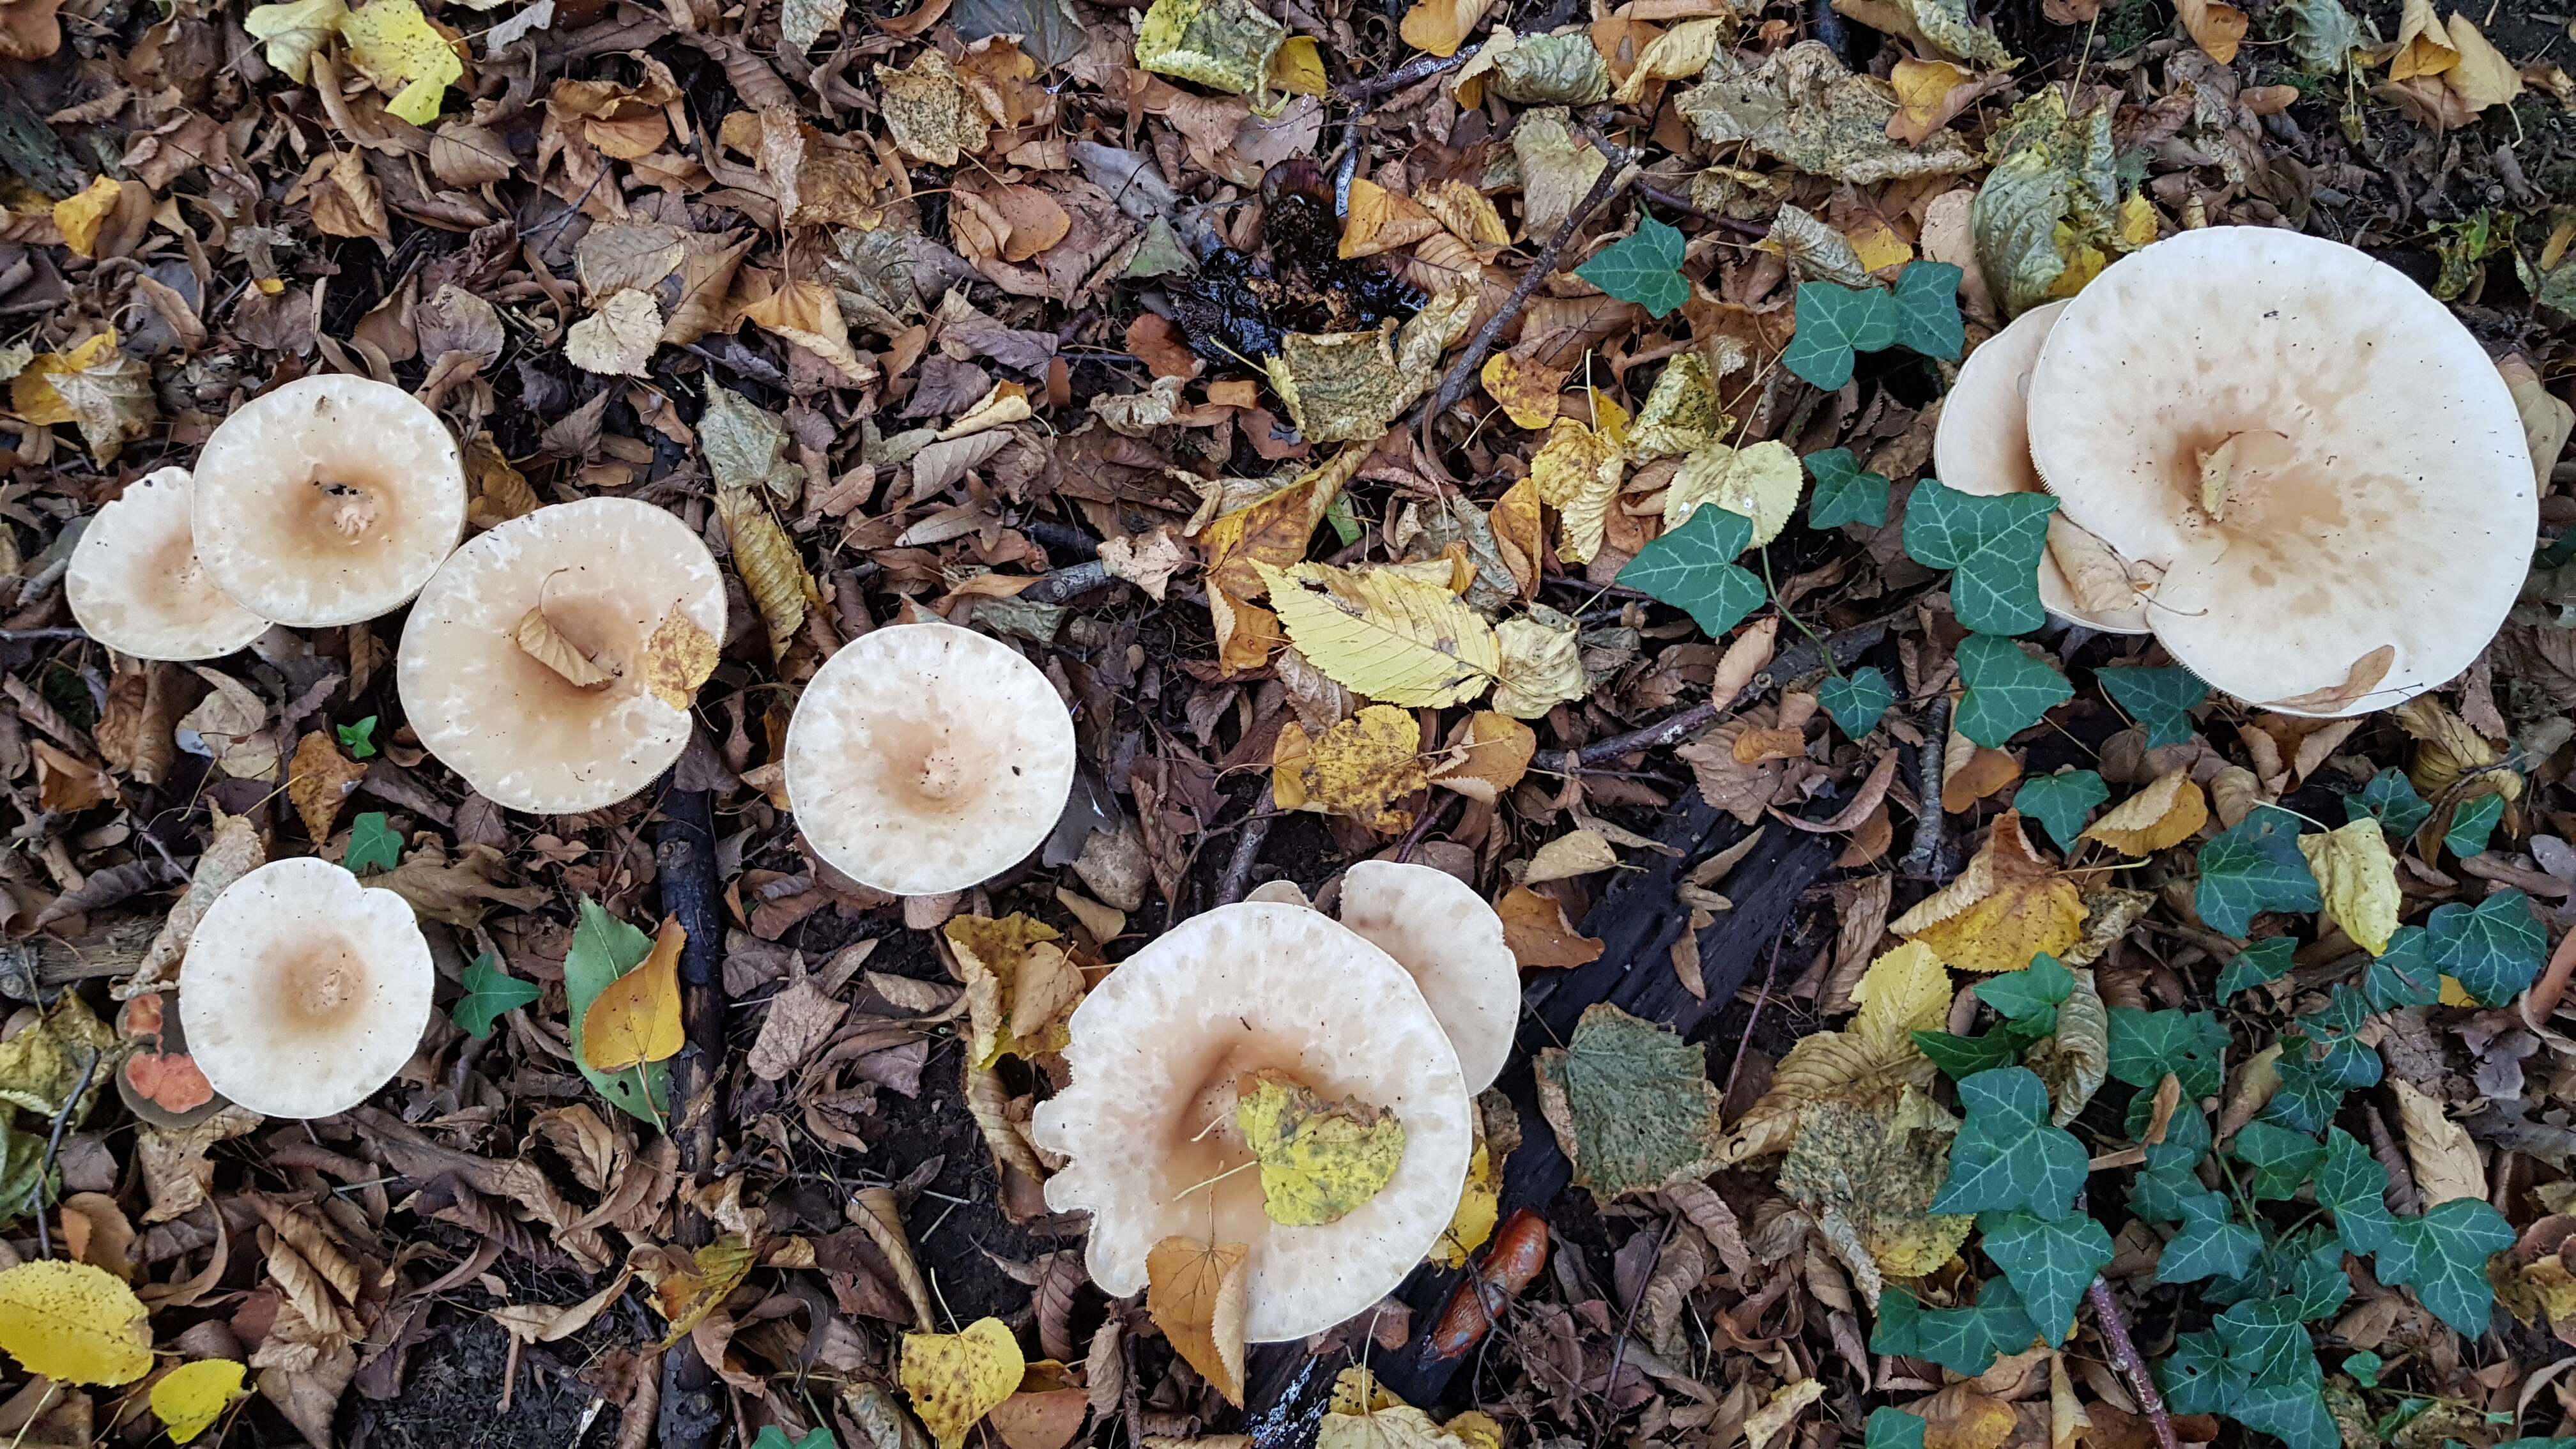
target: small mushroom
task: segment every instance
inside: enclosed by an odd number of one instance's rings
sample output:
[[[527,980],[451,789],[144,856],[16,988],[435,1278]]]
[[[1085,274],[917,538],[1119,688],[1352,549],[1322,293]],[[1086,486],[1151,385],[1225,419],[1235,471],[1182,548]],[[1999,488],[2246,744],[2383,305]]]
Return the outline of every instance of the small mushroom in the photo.
[[[2268,227],[2216,227],[2184,233],[2116,261],[2069,303],[2043,346],[2031,386],[2030,441],[2034,462],[2068,515],[2154,582],[2147,621],[2174,658],[2215,688],[2270,709],[2325,718],[2384,709],[2444,682],[2469,666],[2502,624],[2524,577],[2538,517],[2533,469],[2514,400],[2480,345],[2446,308],[2398,271],[2342,244]]]
[[[1424,865],[1373,860],[1354,863],[1341,879],[1338,920],[1389,954],[1411,974],[1452,1042],[1469,1092],[1481,1091],[1497,1078],[1511,1050],[1521,1002],[1518,963],[1507,942],[1501,917],[1471,888],[1444,871]]]
[[[678,759],[690,737],[690,713],[654,687],[661,679],[652,658],[675,612],[711,650],[727,631],[723,576],[705,544],[679,517],[633,499],[592,498],[540,508],[468,540],[431,577],[409,614],[397,653],[397,682],[408,722],[428,749],[487,798],[509,809],[561,814],[602,808],[640,792]]]
[[[2043,344],[2067,302],[2054,302],[2029,310],[1969,354],[1943,404],[1934,444],[1935,472],[1942,483],[1961,492],[1984,496],[2044,491],[2042,481],[2031,461],[2027,423],[2031,374]],[[2145,604],[2134,592],[2118,559],[2103,543],[2072,522],[2062,511],[2050,515],[2048,549],[2041,559],[2037,581],[2042,606],[2055,618],[2105,632],[2136,635],[2148,632]]]
[[[198,555],[219,588],[261,617],[298,628],[361,623],[397,608],[414,596],[459,542],[466,515],[466,482],[458,446],[433,412],[401,389],[353,375],[297,378],[244,404],[215,428],[197,457],[193,523]]]
[[[391,891],[367,887],[339,865],[311,856],[274,861],[246,873],[219,896],[195,928],[181,972],[179,1011],[189,1052],[213,1089],[242,1106],[272,1117],[309,1118],[332,1115],[358,1105],[392,1078],[412,1056],[430,1017],[435,974],[431,951],[408,902]]]
[[[882,627],[849,643],[825,662],[808,684],[790,719],[784,754],[784,786],[801,832],[826,863],[863,884],[896,894],[924,896],[971,887],[1014,865],[1044,842],[1064,810],[1073,780],[1077,746],[1069,712],[1046,675],[1013,648],[983,635],[941,622]]]
[[[66,597],[81,628],[111,649],[142,659],[181,661],[214,658],[244,648],[270,625],[218,589],[196,556],[191,518],[191,479],[188,470],[171,466],[135,481],[90,519],[74,550],[63,580]]]
[[[1114,1297],[1146,1288],[1148,1252],[1168,1235],[1249,1246],[1247,1336],[1252,1342],[1297,1339],[1360,1313],[1397,1285],[1435,1244],[1456,1210],[1473,1142],[1472,1103],[1446,1032],[1410,976],[1385,952],[1315,911],[1295,905],[1250,902],[1202,912],[1136,952],[1092,990],[1069,1019],[1069,1086],[1034,1111],[1031,1140],[1070,1161],[1044,1187],[1049,1208],[1093,1214],[1085,1255],[1093,1281]],[[1238,1171],[1251,1159],[1234,1123],[1238,1084],[1265,1070],[1283,1073],[1325,1098],[1352,1097],[1393,1112],[1406,1133],[1400,1161],[1384,1188],[1349,1214],[1322,1226],[1282,1226],[1267,1216],[1258,1174]]]

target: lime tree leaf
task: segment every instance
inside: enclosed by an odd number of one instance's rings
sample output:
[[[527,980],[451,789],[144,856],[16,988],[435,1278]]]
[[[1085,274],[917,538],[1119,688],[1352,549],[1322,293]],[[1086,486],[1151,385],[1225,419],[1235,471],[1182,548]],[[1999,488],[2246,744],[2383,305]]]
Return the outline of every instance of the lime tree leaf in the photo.
[[[2387,951],[2367,965],[2363,982],[2364,995],[2374,1010],[2387,1011],[2409,1006],[2431,1006],[2440,996],[2440,972],[2431,961],[2429,934],[2420,926],[2404,926],[2392,934]]]
[[[1998,1277],[1984,1283],[1974,1306],[1927,1311],[1909,1291],[1891,1286],[1881,1297],[1879,1319],[1868,1346],[1874,1352],[1922,1358],[1962,1375],[1982,1374],[2001,1356],[2028,1350],[2040,1333],[2008,1280]]]
[[[2389,1243],[2378,1251],[2373,1264],[2382,1281],[2414,1289],[2426,1308],[2463,1335],[2474,1338],[2486,1332],[2493,1312],[2493,1292],[2486,1268],[2490,1256],[2512,1246],[2517,1237],[2504,1218],[2485,1202],[2472,1197],[2442,1202],[2416,1218],[2396,1219]]]
[[[1652,317],[1661,318],[1690,301],[1690,285],[1678,272],[1684,257],[1684,238],[1676,228],[1648,215],[1631,235],[1603,249],[1576,269],[1578,276],[1613,297],[1646,308]]]
[[[668,1065],[659,1061],[611,1074],[591,1069],[583,1053],[582,1028],[592,1004],[609,985],[651,953],[653,938],[611,915],[586,896],[581,899],[576,927],[563,967],[569,1008],[569,1034],[574,1064],[610,1104],[642,1121],[660,1126],[668,1106]]]
[[[1867,735],[1894,701],[1894,691],[1884,672],[1874,666],[1860,666],[1841,678],[1829,679],[1817,689],[1817,699],[1847,736],[1856,741]]]
[[[2261,1238],[2251,1227],[2228,1220],[2226,1199],[2216,1192],[2186,1198],[2180,1203],[2184,1224],[2182,1232],[2164,1246],[2157,1262],[2156,1281],[2175,1284],[2211,1278],[2235,1278],[2244,1275],[2262,1247]]]
[[[498,1015],[536,1002],[541,992],[536,984],[511,977],[490,953],[483,953],[465,968],[461,976],[465,993],[450,1010],[451,1018],[459,1029],[478,1040],[488,1039]]]
[[[2444,846],[2454,855],[2464,859],[2482,853],[2487,847],[2492,832],[2499,821],[2504,801],[2500,795],[2490,793],[2466,802],[2457,808],[2444,838]]]
[[[1977,1073],[1957,1083],[1964,1115],[1952,1148],[1949,1174],[1930,1208],[1935,1214],[2005,1212],[2023,1208],[2048,1221],[2065,1217],[2087,1173],[2088,1153],[2072,1134],[2051,1124],[2051,1104],[2043,1081],[2026,1067],[2008,1067]]]
[[[1865,1424],[1865,1449],[1925,1449],[1926,1421],[1917,1415],[1895,1408],[1878,1408],[1871,1413]]]
[[[2048,517],[2057,509],[2057,499],[2040,492],[1985,496],[1966,494],[1927,477],[1910,494],[1903,526],[1903,551],[1928,567],[1952,570],[1952,610],[1963,627],[1986,635],[2014,635],[2037,630],[2047,621],[2037,588],[2037,571],[2045,549]]]
[[[1685,522],[1646,545],[1617,575],[1617,582],[1685,611],[1709,638],[1719,638],[1764,601],[1768,594],[1759,576],[1733,561],[1751,541],[1751,519],[1719,506],[1696,508]]]
[[[2003,973],[1978,981],[1972,988],[1977,997],[2004,1017],[2017,1023],[2042,1020],[2053,1025],[2055,1008],[2066,1002],[2074,987],[2074,975],[2052,956],[2040,952],[2024,970]]]
[[[2072,698],[2072,687],[2054,667],[2030,655],[2011,639],[1985,634],[1970,634],[1959,643],[1956,656],[1965,690],[1952,716],[1955,728],[1972,743],[1999,749],[2019,731],[2037,722],[2047,710]]]
[[[1252,1090],[1239,1096],[1235,1117],[1245,1142],[1259,1162],[1265,1214],[1286,1226],[1318,1226],[1334,1223],[1372,1200],[1393,1176],[1404,1150],[1405,1130],[1390,1110],[1349,1098],[1332,1102],[1280,1072],[1254,1073]]]
[[[1605,1201],[1652,1191],[1682,1177],[1701,1177],[1714,1170],[1721,1131],[1719,1090],[1707,1079],[1704,1050],[1673,1032],[1603,1003],[1585,1009],[1565,1049],[1545,1049],[1534,1065],[1542,1112],[1575,1170],[1574,1181]]]
[[[2325,1153],[2315,1173],[2314,1191],[2317,1204],[2333,1214],[2336,1230],[2346,1248],[2357,1254],[2377,1253],[2393,1239],[2395,1221],[2384,1203],[2388,1182],[2386,1172],[2367,1147],[2342,1129],[2330,1127],[2325,1134]]]
[[[374,871],[390,871],[399,864],[404,844],[402,836],[390,828],[388,817],[384,812],[364,812],[352,819],[350,840],[342,863],[345,869],[361,875]]]
[[[1799,378],[1826,392],[1838,390],[1850,380],[1856,353],[1885,349],[1897,340],[1896,302],[1888,292],[1875,288],[1852,288],[1824,282],[1808,282],[1798,286],[1795,307],[1795,331],[1781,358],[1782,365]]]
[[[2249,1191],[2258,1200],[2291,1198],[2321,1163],[2326,1149],[2317,1139],[2305,1133],[2258,1121],[2241,1128],[2229,1144],[2229,1155],[2253,1170]]]
[[[2296,943],[2289,937],[2278,937],[2255,943],[2232,957],[2222,971],[2216,988],[2218,999],[2223,1002],[2243,990],[2279,979],[2289,971],[2293,963]]]
[[[1810,527],[1820,530],[1856,523],[1875,528],[1887,523],[1890,481],[1877,473],[1862,470],[1850,449],[1834,448],[1807,455],[1803,462],[1816,485],[1810,499]]]
[[[1963,354],[1965,337],[1957,293],[1964,271],[1954,264],[1918,260],[1907,264],[1898,277],[1891,297],[1895,314],[1894,343],[1927,357],[1955,361]]]
[[[2053,1345],[2063,1343],[2074,1327],[2076,1307],[2097,1274],[2113,1257],[2112,1239],[2101,1223],[2082,1212],[2051,1221],[2027,1211],[1981,1214],[1979,1221],[1984,1251],[1996,1263],[2026,1305],[2027,1314],[2043,1338]]]
[[[2190,671],[2177,667],[2124,667],[2098,670],[2095,677],[2118,706],[2147,731],[2146,745],[2153,748],[2186,743],[2195,732],[2189,711],[2207,700],[2208,686]]]
[[[2013,798],[2013,809],[2040,825],[2051,842],[2062,850],[2074,845],[2092,811],[2107,801],[2109,790],[2098,772],[2072,768],[2024,780]]]
[[[2231,1038],[2212,1013],[2172,1009],[2155,1011],[2120,1006],[2110,1011],[2110,1076],[2131,1086],[2153,1089],[2168,1072],[2178,1076],[2185,1099],[2195,1100],[2217,1094],[2224,1081],[2224,1057]]]
[[[2343,800],[2347,823],[2366,815],[2376,818],[2388,833],[2400,840],[2411,837],[2430,817],[2431,807],[2422,799],[2403,770],[2382,770],[2361,791],[2346,795]]]
[[[2239,938],[2249,935],[2254,916],[2260,911],[2312,912],[2322,907],[2314,877],[2295,843],[2298,819],[2274,807],[2258,806],[2234,827],[2204,843],[2197,854],[2200,876],[2194,895],[2195,910],[2211,929]]]
[[[2436,908],[2426,922],[2428,954],[2436,969],[2454,978],[2479,1003],[2496,1008],[2508,1004],[2533,982],[2547,951],[2547,936],[2522,890],[2508,889],[2488,897],[2473,908],[2455,903]]]

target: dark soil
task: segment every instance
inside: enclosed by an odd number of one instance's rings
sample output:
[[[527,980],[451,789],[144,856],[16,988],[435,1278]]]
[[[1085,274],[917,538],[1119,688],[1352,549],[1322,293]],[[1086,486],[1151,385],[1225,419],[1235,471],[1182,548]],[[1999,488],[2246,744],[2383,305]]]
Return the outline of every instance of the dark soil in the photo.
[[[614,1441],[620,1417],[615,1405],[605,1405],[584,1430],[582,1418],[599,1394],[573,1376],[572,1366],[543,1344],[522,1351],[507,1413],[500,1409],[509,1357],[508,1335],[487,1316],[461,1315],[437,1328],[412,1351],[400,1398],[381,1403],[353,1393],[343,1399],[342,1426],[350,1449],[601,1449]]]

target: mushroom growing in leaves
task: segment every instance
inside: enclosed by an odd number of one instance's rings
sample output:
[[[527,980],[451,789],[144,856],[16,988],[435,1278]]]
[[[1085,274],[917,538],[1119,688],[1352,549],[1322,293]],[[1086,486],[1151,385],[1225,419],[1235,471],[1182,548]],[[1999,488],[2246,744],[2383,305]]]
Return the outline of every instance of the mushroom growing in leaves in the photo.
[[[2398,271],[2342,244],[2266,227],[2210,227],[2159,242],[2114,263],[2067,305],[2042,348],[2031,385],[2032,460],[2068,516],[2117,551],[2134,577],[2153,578],[2148,625],[2178,661],[2213,686],[2266,708],[2326,718],[2387,708],[2443,683],[2471,665],[2501,625],[2523,581],[2538,520],[2533,468],[2514,398],[2480,345],[2444,306]]]
[[[181,970],[179,1011],[189,1051],[212,1088],[250,1110],[287,1119],[328,1116],[355,1107],[393,1077],[410,1059],[430,1018],[435,975],[432,955],[408,901],[391,891],[364,886],[349,870],[316,857],[277,860],[246,873],[219,896],[196,926]]]
[[[510,809],[548,813],[600,809],[641,791],[677,759],[689,740],[691,699],[713,665],[728,619],[722,575],[703,541],[676,515],[635,499],[593,498],[544,507],[482,533],[457,550],[429,581],[409,615],[397,655],[397,679],[407,718],[424,745],[486,797]]]
[[[1987,496],[2044,491],[2042,481],[2030,458],[2028,423],[2031,375],[2041,349],[2066,302],[2053,302],[2027,311],[1968,355],[1943,403],[1934,448],[1935,471],[1941,482],[1961,492]],[[2041,559],[2037,581],[2041,604],[2053,617],[2105,632],[2135,634],[2148,632],[2145,606],[2132,589],[2119,561],[2107,546],[2069,519],[2062,509],[2048,517],[2048,549]]]
[[[247,402],[214,429],[197,458],[193,518],[197,553],[218,588],[265,619],[301,628],[355,623],[387,613],[412,598],[457,545],[465,522],[467,487],[458,446],[434,412],[401,389],[352,375],[299,377]]]
[[[791,717],[784,752],[784,785],[801,833],[826,863],[863,884],[900,895],[931,895],[976,885],[1018,862],[1043,843],[1063,812],[1073,781],[1077,745],[1069,712],[1046,675],[1008,645],[945,622],[883,627],[850,642],[826,661],[809,682]]]
[[[191,477],[185,468],[163,468],[133,483],[91,518],[75,547],[63,580],[66,598],[81,628],[111,649],[146,660],[193,660],[219,657],[247,646],[270,625],[217,588],[197,557],[191,519]]]
[[[1508,943],[1501,918],[1473,889],[1444,871],[1424,865],[1372,860],[1352,864],[1340,883],[1339,921],[1388,953],[1411,974],[1452,1042],[1469,1092],[1481,1091],[1498,1077],[1511,1049],[1521,1001],[1518,962]]]
[[[1385,952],[1310,908],[1252,901],[1194,916],[1131,956],[1089,993],[1068,1021],[1070,1086],[1035,1110],[1031,1140],[1070,1160],[1045,1186],[1050,1208],[1093,1214],[1085,1255],[1093,1280],[1114,1297],[1146,1288],[1148,1253],[1169,1236],[1248,1246],[1246,1337],[1253,1342],[1301,1338],[1361,1312],[1394,1287],[1433,1246],[1457,1209],[1473,1142],[1473,1105],[1446,1032],[1410,976]],[[1385,1174],[1360,1201],[1344,1182],[1306,1181],[1261,1143],[1285,1113],[1374,1137]]]

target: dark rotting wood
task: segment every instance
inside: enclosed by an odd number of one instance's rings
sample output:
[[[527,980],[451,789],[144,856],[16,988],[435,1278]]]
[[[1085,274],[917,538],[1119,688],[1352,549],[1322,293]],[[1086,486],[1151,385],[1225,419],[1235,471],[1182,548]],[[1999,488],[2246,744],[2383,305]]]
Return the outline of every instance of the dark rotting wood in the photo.
[[[725,927],[709,793],[671,790],[664,793],[654,835],[657,890],[664,915],[676,916],[688,935],[678,967],[685,1045],[671,1063],[671,1130],[683,1174],[700,1183],[716,1168],[718,1131],[727,1118],[724,1076],[726,998],[723,977]],[[727,1426],[722,1385],[701,1355],[685,1343],[662,1355],[662,1392],[655,1439],[667,1449],[703,1449],[718,1442]],[[713,1224],[684,1200],[678,1211],[675,1236],[682,1247],[701,1247],[714,1239]]]

